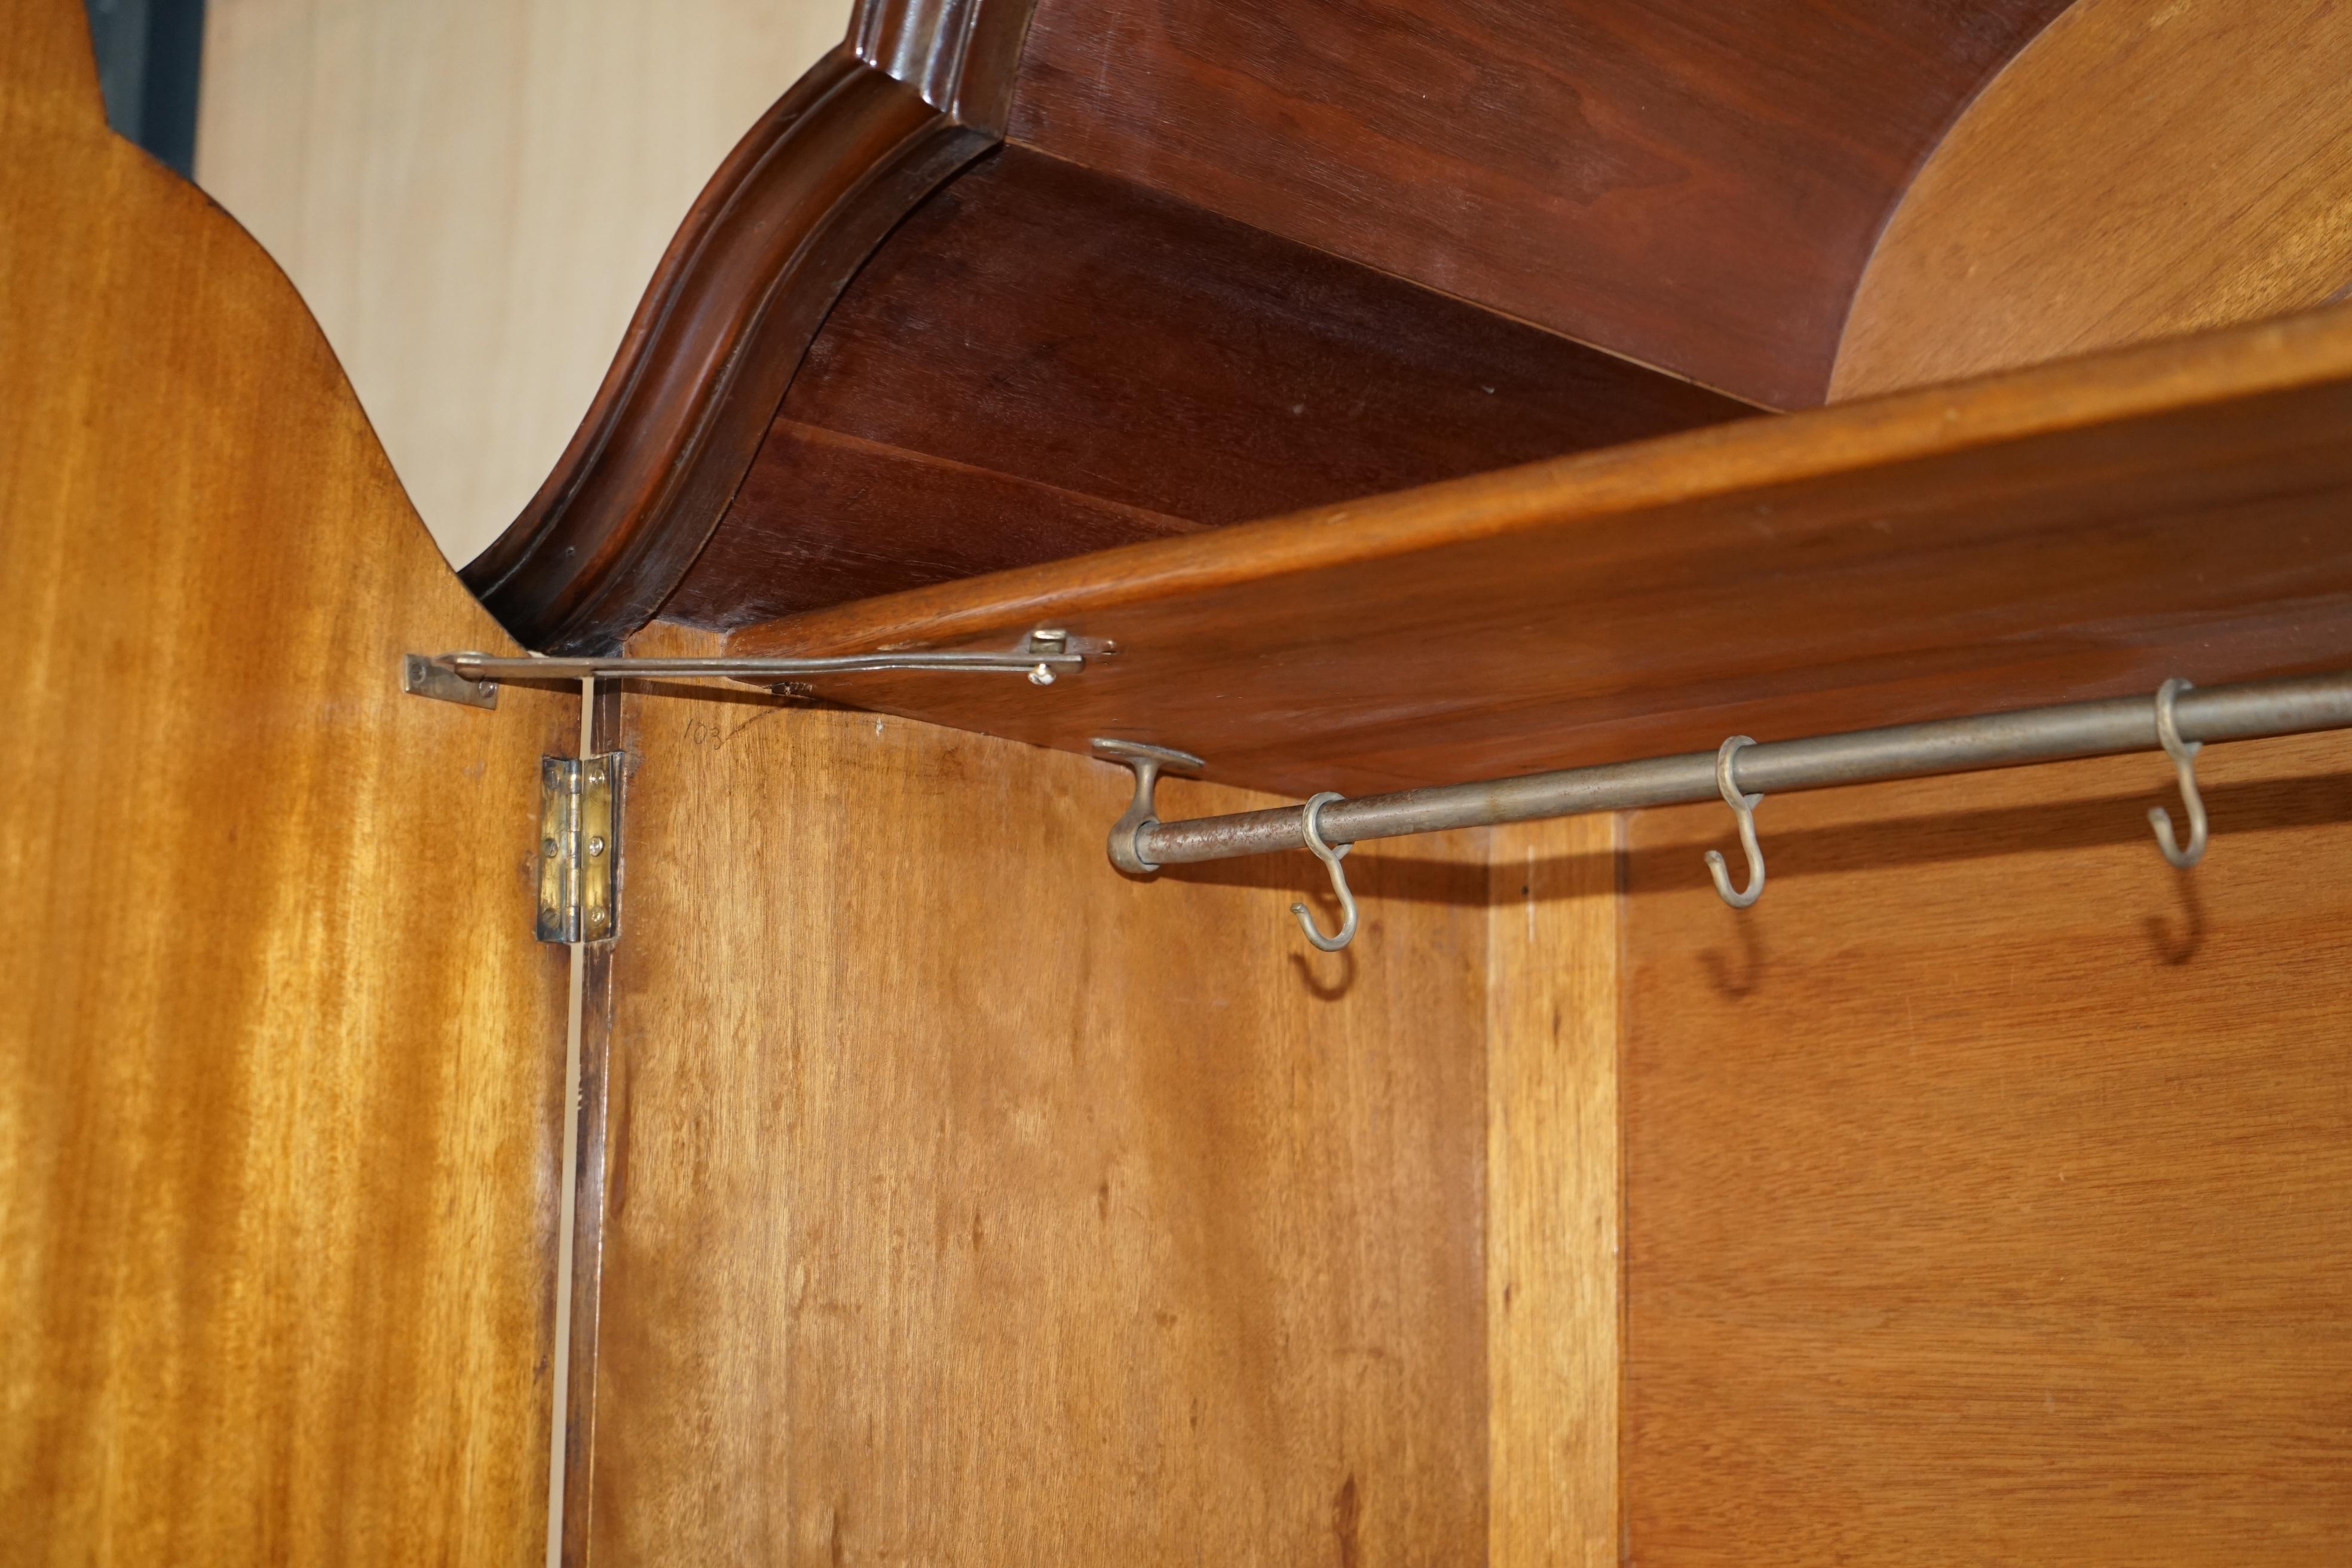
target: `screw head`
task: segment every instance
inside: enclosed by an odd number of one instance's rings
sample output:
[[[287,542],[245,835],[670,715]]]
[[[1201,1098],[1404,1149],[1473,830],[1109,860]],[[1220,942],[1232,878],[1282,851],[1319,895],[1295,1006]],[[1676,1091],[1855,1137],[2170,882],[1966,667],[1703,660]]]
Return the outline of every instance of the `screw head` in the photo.
[[[558,847],[556,842],[552,837],[543,840],[542,848],[542,854],[545,858],[554,858],[558,852]]]
[[[1054,684],[1055,678],[1051,667],[1040,662],[1028,672],[1028,679],[1031,683],[1042,687]]]
[[[590,857],[599,857],[604,853],[606,847],[604,839],[600,836],[592,836],[588,841],[587,849]]]

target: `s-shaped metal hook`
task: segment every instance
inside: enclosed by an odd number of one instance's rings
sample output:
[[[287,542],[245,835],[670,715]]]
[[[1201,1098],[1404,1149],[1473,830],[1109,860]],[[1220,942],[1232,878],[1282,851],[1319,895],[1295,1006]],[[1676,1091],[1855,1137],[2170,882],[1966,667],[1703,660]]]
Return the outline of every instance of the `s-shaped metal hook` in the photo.
[[[1334,952],[1349,945],[1357,931],[1359,912],[1339,860],[1353,847],[1346,844],[1334,850],[1321,837],[1318,818],[1324,806],[1346,798],[1336,792],[1321,792],[1310,797],[1303,805],[1302,830],[1307,849],[1324,863],[1343,911],[1343,921],[1337,933],[1328,937],[1317,929],[1306,903],[1294,903],[1290,908],[1307,939],[1320,951]]]
[[[1736,786],[1733,774],[1734,758],[1738,751],[1756,743],[1750,736],[1736,735],[1726,740],[1718,750],[1716,774],[1720,795],[1738,817],[1739,837],[1748,866],[1748,881],[1745,890],[1735,890],[1730,884],[1726,858],[1720,852],[1709,849],[1704,857],[1718,895],[1732,908],[1745,910],[1758,901],[1764,889],[1767,872],[1754,826],[1753,809],[1764,800],[1762,795],[1743,795]]]
[[[2208,817],[2194,774],[2194,760],[2204,743],[2183,742],[2178,728],[2174,704],[2179,692],[2193,689],[2192,684],[2177,677],[2163,681],[2155,699],[2157,737],[2174,763],[2189,822],[2189,840],[2185,849],[2179,845],[2170,816],[2163,806],[2154,807],[2147,812],[2163,856],[2173,867],[2185,870],[2200,862],[2208,845]]]

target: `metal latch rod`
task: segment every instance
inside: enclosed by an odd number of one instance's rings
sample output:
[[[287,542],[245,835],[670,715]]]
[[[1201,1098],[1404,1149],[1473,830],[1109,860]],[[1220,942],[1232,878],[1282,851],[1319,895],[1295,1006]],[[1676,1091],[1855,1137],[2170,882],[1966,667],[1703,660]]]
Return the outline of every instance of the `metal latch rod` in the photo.
[[[593,657],[503,658],[471,651],[444,654],[432,661],[467,680],[488,684],[503,680],[656,678],[679,679],[720,679],[757,685],[841,674],[884,671],[951,671],[1021,673],[1038,685],[1052,685],[1057,672],[1076,672],[1085,668],[1085,655],[1064,647],[1013,651],[911,650],[823,657],[659,658]]]

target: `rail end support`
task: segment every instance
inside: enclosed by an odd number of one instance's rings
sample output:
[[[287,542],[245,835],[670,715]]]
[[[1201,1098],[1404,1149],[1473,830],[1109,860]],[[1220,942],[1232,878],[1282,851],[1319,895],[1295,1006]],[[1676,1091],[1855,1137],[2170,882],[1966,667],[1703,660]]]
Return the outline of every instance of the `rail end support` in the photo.
[[[1110,738],[1096,738],[1092,743],[1096,755],[1130,768],[1135,775],[1135,793],[1129,807],[1111,828],[1108,842],[1108,858],[1118,869],[1133,876],[1150,876],[1160,868],[1139,854],[1138,847],[1141,832],[1157,823],[1154,796],[1159,777],[1163,769],[1198,775],[1207,765],[1202,758],[1181,751],[1143,742]]]

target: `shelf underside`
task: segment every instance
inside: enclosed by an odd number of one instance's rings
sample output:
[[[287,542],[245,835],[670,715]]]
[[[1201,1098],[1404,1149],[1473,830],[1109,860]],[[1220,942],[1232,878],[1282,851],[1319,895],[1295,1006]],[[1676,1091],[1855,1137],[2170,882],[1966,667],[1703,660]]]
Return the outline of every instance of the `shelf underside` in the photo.
[[[839,701],[1073,751],[1103,735],[1153,741],[1204,754],[1216,778],[1297,794],[1328,788],[1350,794],[1711,747],[1730,732],[1769,738],[2151,689],[2168,674],[2206,682],[2329,667],[2352,657],[2352,307],[1826,410],[1753,420],[744,626],[728,643],[732,654],[839,653],[884,647],[1001,646],[1041,625],[1117,644],[1118,653],[1049,688],[932,676],[850,677],[820,688]]]

